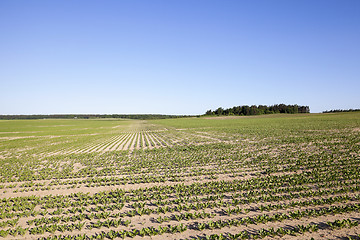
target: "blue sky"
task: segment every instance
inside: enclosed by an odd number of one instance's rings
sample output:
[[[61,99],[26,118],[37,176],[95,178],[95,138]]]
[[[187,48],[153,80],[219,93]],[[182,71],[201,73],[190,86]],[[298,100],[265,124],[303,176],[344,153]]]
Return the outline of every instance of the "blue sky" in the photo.
[[[104,113],[150,113],[173,114],[202,114],[209,109],[224,108],[241,105],[270,105],[278,103],[308,105],[312,113],[333,109],[360,108],[360,0],[318,0],[289,0],[260,1],[224,0],[132,1],[25,1],[1,0],[0,5],[0,114]]]

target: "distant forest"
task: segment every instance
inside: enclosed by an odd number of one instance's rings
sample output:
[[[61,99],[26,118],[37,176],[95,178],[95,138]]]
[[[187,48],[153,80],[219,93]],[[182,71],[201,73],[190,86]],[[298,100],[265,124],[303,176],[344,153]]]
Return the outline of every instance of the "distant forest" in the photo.
[[[255,106],[257,105],[247,106],[248,105],[240,106],[235,106],[231,108],[224,109],[220,107],[214,111],[210,110],[206,111],[205,115],[236,115],[240,116],[257,115],[265,114],[286,113],[292,114],[299,113],[310,113],[310,111],[309,106],[288,105],[282,104],[277,104],[271,106],[261,105]]]
[[[344,112],[356,112],[360,111],[360,109],[344,109],[346,110],[342,109],[334,109],[336,110],[323,111],[323,113],[329,113]]]
[[[136,119],[146,120],[155,119],[180,118],[183,117],[189,117],[191,116],[183,115],[171,115],[151,114],[55,114],[51,115],[0,115],[0,120],[23,119],[98,119],[100,118],[105,119],[107,118]]]

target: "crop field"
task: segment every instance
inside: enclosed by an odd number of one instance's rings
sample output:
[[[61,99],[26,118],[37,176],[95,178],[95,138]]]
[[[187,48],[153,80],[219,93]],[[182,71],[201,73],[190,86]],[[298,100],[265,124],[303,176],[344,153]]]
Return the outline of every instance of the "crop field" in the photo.
[[[0,239],[309,239],[360,239],[360,112],[328,114],[282,114],[247,117],[225,117],[165,119],[161,120],[78,119],[8,120],[0,120]]]

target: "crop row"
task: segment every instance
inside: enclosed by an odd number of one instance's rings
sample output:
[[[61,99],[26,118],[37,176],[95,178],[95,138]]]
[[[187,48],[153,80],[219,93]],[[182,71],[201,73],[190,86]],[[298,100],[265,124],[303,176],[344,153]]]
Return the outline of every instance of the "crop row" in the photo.
[[[158,172],[160,166],[169,169],[184,171],[184,167],[192,166],[196,163],[197,166],[207,166],[212,162],[220,167],[225,164],[230,164],[230,169],[240,170],[245,167],[258,167],[263,168],[265,172],[270,173],[274,172],[295,171],[299,169],[309,169],[323,167],[342,166],[347,162],[357,164],[359,161],[359,157],[353,157],[352,153],[358,151],[359,147],[355,144],[350,144],[344,150],[335,145],[327,144],[326,152],[324,146],[316,146],[324,150],[315,154],[302,151],[295,152],[291,151],[287,148],[281,151],[279,156],[275,157],[268,153],[268,149],[272,149],[271,142],[266,142],[268,148],[260,151],[255,148],[254,152],[247,152],[243,153],[242,148],[235,144],[226,144],[222,143],[203,146],[189,147],[180,146],[178,147],[151,152],[137,151],[134,155],[129,157],[124,154],[116,154],[119,161],[114,161],[110,154],[106,155],[98,155],[81,153],[81,154],[53,156],[46,159],[46,163],[32,159],[30,165],[4,165],[1,174],[4,177],[0,181],[15,181],[18,175],[19,180],[32,179],[48,179],[55,178],[60,179],[85,176],[106,175],[109,173],[104,170],[98,170],[90,167],[91,165],[95,167],[102,165],[115,169],[114,172],[121,173],[144,171]],[[57,162],[65,161],[72,156],[86,167],[76,172],[63,170],[59,173]],[[126,163],[127,167],[122,170],[118,166],[118,162]],[[341,139],[344,141],[356,141],[351,139]],[[285,164],[289,164],[289,168],[282,168]],[[239,164],[231,164],[235,160]],[[254,145],[260,145],[265,143],[257,143]],[[227,149],[231,149],[231,152],[226,152]],[[246,146],[250,144],[241,143]],[[19,167],[23,171],[19,172]],[[26,170],[26,174],[21,173]],[[34,175],[35,171],[39,173]],[[224,156],[221,158],[216,156]],[[161,172],[165,169],[161,168]],[[143,161],[136,161],[140,159]]]
[[[207,208],[221,207],[228,206],[228,208],[222,210],[220,209],[216,211],[229,215],[243,213],[245,214],[249,212],[258,210],[263,211],[268,211],[272,210],[285,209],[298,206],[317,206],[325,204],[330,204],[338,202],[344,202],[354,200],[358,200],[360,196],[350,197],[346,195],[345,196],[341,196],[308,200],[304,201],[293,201],[287,204],[278,204],[260,205],[256,210],[252,207],[241,209],[239,207],[231,208],[229,205],[216,203],[212,204],[179,205],[174,208],[165,207],[161,207],[154,209],[150,209],[144,208],[144,205],[139,205],[137,209],[128,211],[121,213],[110,213],[103,210],[109,210],[111,211],[115,209],[110,205],[102,209],[99,207],[93,208],[88,211],[83,208],[75,208],[64,211],[60,209],[48,213],[52,215],[75,213],[79,213],[81,214],[70,216],[63,215],[61,216],[55,216],[48,218],[45,217],[32,219],[27,222],[28,226],[34,224],[37,226],[45,223],[47,224],[51,223],[68,222],[83,221],[84,219],[91,220],[96,219],[119,218],[145,215],[179,211],[199,210]],[[175,220],[205,218],[212,217],[215,215],[203,212],[188,213],[187,212],[179,215],[173,215],[169,217],[161,217],[155,218],[157,222],[161,223],[165,221]],[[19,218],[2,222],[3,226],[15,226],[18,221]],[[121,204],[116,207],[120,210],[125,204]],[[45,215],[47,214],[41,211],[40,215]],[[37,216],[34,212],[31,216]],[[101,210],[103,212],[96,213]],[[89,214],[83,213],[85,212],[89,212]]]
[[[2,208],[0,214],[0,218],[4,218],[6,216],[20,216],[11,212],[16,211],[20,211],[24,213],[28,211],[32,212],[37,205],[41,205],[43,209],[55,208],[59,209],[71,207],[97,205],[100,211],[102,210],[100,206],[106,203],[107,207],[103,210],[110,208],[109,204],[115,204],[114,209],[119,209],[118,204],[133,201],[138,201],[153,200],[149,203],[152,205],[162,206],[170,204],[178,204],[188,202],[198,203],[207,202],[219,199],[224,199],[225,196],[221,193],[214,195],[202,197],[184,197],[171,200],[164,200],[170,197],[165,194],[158,195],[156,194],[145,194],[140,191],[131,191],[137,194],[131,195],[125,195],[124,191],[115,190],[117,191],[104,192],[93,196],[82,194],[75,194],[67,196],[51,196],[51,198],[43,197],[27,197],[7,199],[3,199]],[[244,204],[254,202],[266,201],[267,202],[283,200],[287,199],[288,200],[301,197],[312,197],[343,193],[350,192],[348,191],[356,192],[360,190],[360,188],[356,180],[346,183],[350,186],[344,186],[340,188],[320,189],[316,191],[312,190],[291,193],[294,188],[292,187],[279,188],[273,192],[265,191],[248,191],[241,194],[237,193],[232,194],[230,198],[232,205]],[[291,192],[287,194],[276,195],[275,192]],[[73,197],[75,201],[70,201],[69,197]],[[97,209],[90,209],[93,211]]]
[[[185,232],[188,228],[184,224],[177,225],[159,226],[158,228],[150,227],[146,227],[141,229],[125,230],[111,230],[107,232],[104,231],[91,235],[82,234],[78,235],[58,235],[47,237],[40,237],[41,240],[74,240],[109,239],[122,238],[140,236],[142,237],[147,236],[152,236],[161,235],[167,233],[172,233],[170,234]],[[276,229],[272,227],[266,229],[262,228],[259,230],[250,232],[245,230],[235,234],[227,233],[229,234],[213,234],[206,237],[199,237],[198,240],[203,239],[212,239],[216,240],[227,239],[235,240],[236,239],[255,239],[269,237],[282,237],[286,235],[290,235],[294,236],[308,232],[317,232],[321,223],[317,224],[297,225],[293,227],[280,227]],[[326,225],[322,224],[322,228],[333,229],[350,228],[358,226],[359,222],[348,219],[340,219],[342,220],[328,221]],[[9,234],[15,236],[19,234],[24,235],[24,232],[19,228],[16,232],[7,230],[0,230],[0,236],[5,237]],[[52,228],[47,230],[52,231]]]
[[[226,227],[261,223],[265,224],[269,222],[281,222],[287,219],[300,219],[304,217],[317,217],[332,214],[339,214],[351,212],[359,212],[360,208],[360,203],[356,204],[350,204],[342,206],[333,206],[316,209],[311,209],[291,211],[281,214],[277,213],[272,215],[264,214],[251,217],[244,217],[239,219],[221,220],[198,223],[194,226],[189,225],[184,227],[202,231],[205,229],[220,229]],[[30,234],[42,234],[46,232],[54,233],[56,231],[64,232],[65,231],[82,230],[86,223],[82,222],[69,224],[52,224],[48,221],[44,221],[45,225],[39,225],[43,222],[36,221],[37,226],[32,228],[26,228]],[[117,227],[121,225],[127,226],[131,223],[130,220],[122,221],[124,220],[107,219],[109,220],[93,222],[86,225],[86,228],[91,229],[105,227]],[[199,213],[199,215],[195,214],[183,215],[178,215],[177,221],[185,220],[185,217],[194,218],[204,218],[211,217],[211,214]],[[85,215],[77,215],[74,220],[85,220]],[[56,218],[57,222],[58,223],[65,218]],[[55,220],[55,218],[50,219],[44,219],[47,220]],[[9,232],[12,229],[8,229]]]

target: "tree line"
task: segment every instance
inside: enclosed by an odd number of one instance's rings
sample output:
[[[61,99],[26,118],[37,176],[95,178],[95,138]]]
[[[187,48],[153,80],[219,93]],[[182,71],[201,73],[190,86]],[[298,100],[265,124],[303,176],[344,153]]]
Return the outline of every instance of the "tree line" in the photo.
[[[240,106],[235,106],[231,108],[224,109],[220,107],[213,111],[211,110],[206,111],[205,115],[235,115],[240,116],[257,115],[266,114],[287,113],[291,114],[300,113],[310,113],[310,109],[309,106],[288,105],[282,104],[277,104],[275,105],[268,106],[264,105],[257,105],[259,106],[254,105],[250,106],[246,105]]]
[[[98,118],[107,119],[111,118],[122,119],[135,119],[144,120],[159,119],[176,118],[189,117],[193,117],[195,116],[185,115],[173,115],[151,114],[59,114],[45,115],[39,114],[41,115],[0,115],[0,120],[24,119],[100,119]]]
[[[344,112],[356,112],[360,111],[360,109],[335,109],[333,110],[323,111],[323,113],[329,113]]]

